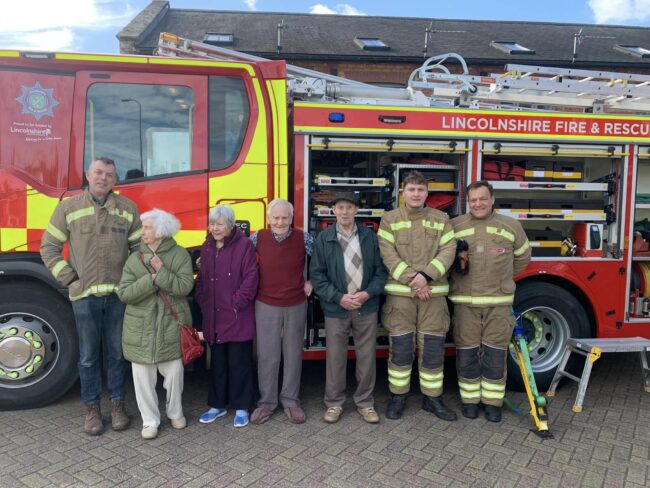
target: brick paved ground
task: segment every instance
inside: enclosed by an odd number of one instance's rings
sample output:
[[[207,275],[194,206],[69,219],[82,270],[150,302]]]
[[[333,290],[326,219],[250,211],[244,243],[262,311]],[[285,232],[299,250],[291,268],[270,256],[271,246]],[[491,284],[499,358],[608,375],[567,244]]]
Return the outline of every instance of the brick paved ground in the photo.
[[[380,426],[366,425],[349,404],[340,422],[331,426],[322,422],[323,363],[305,364],[303,397],[308,420],[302,427],[291,424],[280,411],[263,426],[233,429],[231,415],[208,426],[199,424],[197,418],[205,409],[206,379],[198,374],[188,375],[184,398],[189,425],[184,431],[175,431],[165,422],[157,439],[146,442],[139,437],[139,416],[130,430],[120,433],[109,430],[94,439],[82,433],[84,409],[76,388],[54,405],[39,410],[0,412],[0,487],[96,486],[171,487],[231,486],[252,487],[404,487],[461,486],[484,487],[502,486],[533,487],[573,486],[642,487],[650,485],[650,396],[641,389],[638,355],[606,355],[596,363],[581,415],[570,411],[576,392],[576,384],[565,385],[550,405],[551,429],[556,439],[543,441],[530,431],[531,420],[508,412],[500,425],[488,424],[483,418],[446,423],[420,409],[421,396],[413,395],[402,421],[387,421],[383,416],[388,397],[385,381],[385,362],[379,366],[377,407],[383,415]],[[446,386],[448,403],[459,410],[459,397],[450,374]],[[508,393],[515,403],[523,405],[526,398],[521,394]],[[129,399],[130,412],[137,413],[133,398]]]

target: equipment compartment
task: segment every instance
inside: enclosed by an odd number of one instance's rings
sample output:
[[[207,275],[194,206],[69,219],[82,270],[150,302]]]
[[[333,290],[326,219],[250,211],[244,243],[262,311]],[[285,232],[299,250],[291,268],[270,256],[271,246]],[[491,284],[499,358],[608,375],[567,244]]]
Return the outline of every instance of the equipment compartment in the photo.
[[[620,186],[620,176],[625,167],[625,154],[623,146],[606,146],[602,145],[507,142],[485,141],[482,148],[482,174],[496,176],[492,181],[496,200],[495,208],[497,212],[521,220],[526,231],[543,232],[549,227],[558,232],[553,240],[540,240],[533,241],[542,243],[533,248],[533,257],[551,256],[556,257],[561,256],[561,245],[564,238],[573,239],[574,227],[595,224],[600,229],[601,249],[587,249],[583,252],[572,252],[562,255],[562,259],[591,258],[610,258],[620,256],[622,251],[621,227],[617,221],[622,205],[622,193]],[[501,178],[509,162],[512,167],[525,167],[525,176],[523,180]],[[576,243],[572,241],[567,243],[568,248]],[[529,206],[518,203],[525,201]]]

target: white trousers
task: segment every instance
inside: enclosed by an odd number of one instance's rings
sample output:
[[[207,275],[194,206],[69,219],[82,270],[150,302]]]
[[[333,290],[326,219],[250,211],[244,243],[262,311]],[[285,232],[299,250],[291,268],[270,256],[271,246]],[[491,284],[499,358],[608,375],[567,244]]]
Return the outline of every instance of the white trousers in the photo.
[[[161,374],[164,379],[163,386],[166,391],[166,414],[169,419],[179,419],[183,417],[182,402],[182,394],[184,382],[184,367],[181,359],[153,364],[146,364],[132,363],[132,373],[137,404],[143,421],[143,427],[148,426],[157,428],[160,424],[160,417],[158,396],[156,392],[157,372]]]

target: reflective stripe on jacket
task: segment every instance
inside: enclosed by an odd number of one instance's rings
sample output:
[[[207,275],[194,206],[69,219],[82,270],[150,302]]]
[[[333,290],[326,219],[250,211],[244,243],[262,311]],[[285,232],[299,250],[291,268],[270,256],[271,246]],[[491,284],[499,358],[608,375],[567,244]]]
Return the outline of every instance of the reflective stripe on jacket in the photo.
[[[449,290],[447,274],[455,258],[456,245],[453,229],[447,215],[439,210],[428,208],[410,209],[404,206],[383,215],[378,233],[381,256],[389,272],[389,277],[384,289],[387,294],[401,296],[415,296],[408,284],[417,272],[425,273],[430,279],[428,285],[433,296],[446,296]]]
[[[451,219],[456,239],[466,241],[469,246],[469,273],[464,276],[452,271],[450,278],[450,288],[449,299],[454,303],[478,307],[486,307],[512,304],[514,300],[515,286],[514,277],[524,269],[530,261],[531,251],[527,237],[519,221],[494,212],[486,219],[475,219],[470,213]]]

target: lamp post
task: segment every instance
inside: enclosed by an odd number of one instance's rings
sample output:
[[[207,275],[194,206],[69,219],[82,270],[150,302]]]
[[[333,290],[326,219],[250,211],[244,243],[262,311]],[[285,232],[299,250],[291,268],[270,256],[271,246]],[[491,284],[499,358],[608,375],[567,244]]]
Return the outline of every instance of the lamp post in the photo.
[[[138,105],[139,121],[139,140],[140,162],[140,167],[143,177],[144,175],[144,168],[143,149],[143,145],[142,122],[142,107],[141,102],[135,99],[131,98],[125,98],[120,100],[123,102],[133,102]]]

